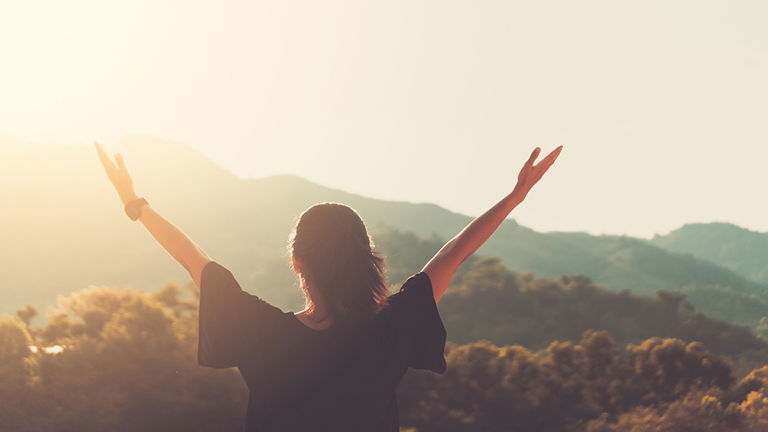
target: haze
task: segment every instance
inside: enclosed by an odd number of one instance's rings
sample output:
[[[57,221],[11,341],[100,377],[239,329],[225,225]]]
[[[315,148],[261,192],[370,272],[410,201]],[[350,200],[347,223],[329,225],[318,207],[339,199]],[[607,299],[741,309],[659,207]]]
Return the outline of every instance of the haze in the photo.
[[[762,197],[768,175],[765,170],[768,110],[767,3],[758,1],[538,1],[399,1],[377,2],[332,1],[106,2],[8,1],[0,4],[0,133],[23,141],[84,145],[98,139],[108,146],[135,132],[180,141],[201,151],[244,178],[291,173],[325,185],[376,198],[434,203],[466,215],[477,215],[512,189],[519,166],[533,147],[567,146],[559,162],[514,216],[520,223],[539,230],[579,230],[647,236],[668,231],[688,222],[726,221],[768,232],[768,213]]]

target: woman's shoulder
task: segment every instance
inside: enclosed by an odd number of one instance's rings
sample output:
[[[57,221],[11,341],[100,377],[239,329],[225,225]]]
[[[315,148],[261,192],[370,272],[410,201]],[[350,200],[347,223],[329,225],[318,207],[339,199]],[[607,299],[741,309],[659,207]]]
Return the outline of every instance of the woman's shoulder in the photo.
[[[388,303],[391,304],[398,305],[412,298],[424,298],[432,296],[432,289],[431,282],[427,273],[422,271],[420,271],[409,276],[401,285],[398,291],[392,294],[388,298]]]
[[[444,356],[444,350],[447,334],[434,299],[430,278],[426,272],[419,272],[409,276],[398,291],[389,297],[389,303],[390,313],[396,323],[397,335],[403,341],[401,346],[405,353],[408,366],[419,369],[428,369],[442,374],[446,368]]]

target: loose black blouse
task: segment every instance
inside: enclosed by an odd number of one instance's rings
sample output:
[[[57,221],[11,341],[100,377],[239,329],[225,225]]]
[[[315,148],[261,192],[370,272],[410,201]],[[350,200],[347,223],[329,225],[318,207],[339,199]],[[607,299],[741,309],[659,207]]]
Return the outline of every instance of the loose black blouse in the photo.
[[[425,272],[414,273],[405,281],[398,292],[390,296],[388,306],[367,322],[353,327],[335,325],[327,330],[314,330],[301,323],[292,312],[286,312],[241,289],[231,272],[216,262],[209,262],[202,271],[200,293],[198,361],[200,365],[217,368],[238,367],[249,391],[245,430],[262,432],[321,431],[346,432],[397,432],[399,428],[396,394],[396,388],[408,368],[424,369],[443,374],[446,369],[444,353],[446,332],[434,301],[430,279]]]

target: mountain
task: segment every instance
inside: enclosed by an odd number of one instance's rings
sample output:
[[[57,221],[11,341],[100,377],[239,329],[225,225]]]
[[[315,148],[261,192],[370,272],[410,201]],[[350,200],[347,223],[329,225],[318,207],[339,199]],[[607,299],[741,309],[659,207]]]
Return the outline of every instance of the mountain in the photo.
[[[652,240],[653,244],[674,252],[685,253],[713,262],[730,269],[756,282],[768,285],[768,233],[752,231],[729,223],[699,223],[686,225],[666,235],[657,235]]]
[[[534,350],[545,349],[553,340],[577,342],[586,331],[607,330],[620,346],[639,343],[651,337],[668,337],[701,342],[709,349],[722,355],[750,357],[760,366],[768,360],[768,342],[756,336],[747,328],[715,320],[695,311],[682,294],[660,292],[654,297],[636,296],[623,292],[608,292],[584,277],[563,276],[559,279],[537,278],[530,274],[521,275],[509,271],[494,257],[483,257],[476,260],[455,278],[456,283],[439,304],[440,314],[448,331],[450,341],[457,343],[469,343],[480,340],[487,340],[497,345],[521,345]]]
[[[131,285],[148,290],[172,281],[187,282],[186,274],[149,237],[140,224],[129,222],[93,151],[89,146],[0,145],[0,169],[5,178],[0,184],[0,276],[0,312],[11,312],[26,303],[50,304],[57,294],[66,294],[89,285]],[[288,267],[287,238],[297,215],[312,204],[325,201],[343,202],[359,211],[375,238],[390,227],[434,239],[435,252],[443,240],[452,237],[473,218],[431,204],[378,200],[315,184],[292,174],[243,180],[182,144],[133,135],[113,149],[122,153],[134,178],[137,192],[147,198],[151,205],[195,239],[212,257],[231,269],[245,289],[255,292],[281,307],[298,307],[301,298]],[[610,290],[653,296],[658,290],[687,290],[692,304],[702,312],[731,321],[751,324],[768,313],[768,302],[761,297],[767,286],[692,255],[672,252],[643,240],[617,236],[594,236],[583,233],[540,233],[507,220],[477,254],[499,257],[508,269],[519,272],[533,272],[541,276],[584,275]],[[419,270],[424,261],[403,263],[396,273],[398,277]],[[405,175],[404,167],[385,167],[381,170],[391,175]],[[723,310],[723,296],[733,304]],[[563,208],[563,218],[571,210]]]

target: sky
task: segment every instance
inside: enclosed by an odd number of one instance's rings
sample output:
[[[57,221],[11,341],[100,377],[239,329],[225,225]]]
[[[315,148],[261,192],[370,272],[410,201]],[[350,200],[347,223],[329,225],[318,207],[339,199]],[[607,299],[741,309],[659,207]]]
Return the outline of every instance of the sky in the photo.
[[[291,0],[267,1],[66,1],[7,0],[0,2],[0,134],[33,143],[117,143],[129,134],[149,135],[186,143],[244,178],[293,173],[318,183],[375,198],[434,203],[463,214],[478,215],[513,189],[519,167],[533,148],[565,146],[559,161],[511,217],[533,229],[650,236],[693,222],[725,221],[768,232],[768,209],[764,197],[768,135],[768,2],[760,1],[454,1],[391,0],[386,2]]]

